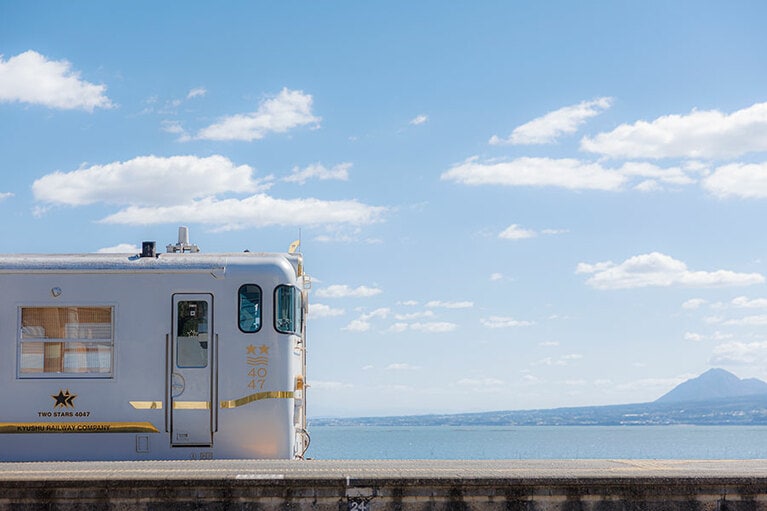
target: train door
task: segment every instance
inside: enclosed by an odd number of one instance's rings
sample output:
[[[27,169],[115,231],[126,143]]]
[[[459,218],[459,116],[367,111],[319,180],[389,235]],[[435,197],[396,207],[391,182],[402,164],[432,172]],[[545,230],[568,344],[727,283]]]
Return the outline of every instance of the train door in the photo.
[[[212,446],[213,426],[213,357],[215,350],[212,324],[213,312],[213,297],[209,294],[174,294],[173,299],[172,330],[170,353],[170,412],[171,446]]]

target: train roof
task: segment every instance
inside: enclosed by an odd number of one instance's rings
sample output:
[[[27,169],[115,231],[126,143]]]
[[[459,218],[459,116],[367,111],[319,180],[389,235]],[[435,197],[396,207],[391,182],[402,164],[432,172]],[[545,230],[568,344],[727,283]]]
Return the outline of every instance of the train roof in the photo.
[[[251,265],[276,263],[280,260],[288,260],[295,268],[301,264],[301,255],[296,253],[265,253],[244,252],[240,253],[166,253],[158,254],[154,257],[143,257],[138,254],[0,254],[0,273],[71,272],[96,273],[107,272],[224,272],[229,265]]]
[[[248,252],[214,253],[201,253],[196,245],[189,243],[188,227],[180,226],[177,244],[167,244],[166,253],[157,252],[155,241],[146,241],[142,243],[141,253],[124,253],[120,254],[106,253],[71,254],[0,254],[0,274],[15,273],[41,273],[60,272],[79,273],[142,272],[152,273],[207,272],[216,275],[225,273],[228,265],[249,266],[264,264],[278,264],[285,261],[290,262],[299,276],[303,274],[302,255],[296,251],[300,242],[294,242],[287,253]]]

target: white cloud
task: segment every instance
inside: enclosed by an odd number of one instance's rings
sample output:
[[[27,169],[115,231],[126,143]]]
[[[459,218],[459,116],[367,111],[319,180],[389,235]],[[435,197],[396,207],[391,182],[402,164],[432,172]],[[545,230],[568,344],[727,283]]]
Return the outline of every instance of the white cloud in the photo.
[[[508,317],[492,316],[487,318],[481,318],[480,321],[483,326],[494,329],[501,328],[508,328],[525,326],[529,326],[533,324],[532,322],[518,320]]]
[[[571,362],[582,359],[584,357],[580,354],[567,354],[557,358],[547,357],[540,360],[531,364],[531,365],[536,366],[540,365],[551,366],[568,366]]]
[[[490,280],[494,282],[500,281],[504,279],[504,275],[501,273],[495,272],[497,273],[492,273],[490,276]]]
[[[522,377],[525,385],[535,385],[545,383],[545,380],[542,379],[534,375],[530,374],[526,374]]]
[[[767,315],[761,314],[763,315],[754,315],[748,316],[741,318],[728,320],[723,322],[724,325],[733,326],[762,326],[767,325]]]
[[[355,226],[377,222],[386,208],[369,206],[354,200],[327,201],[313,198],[293,199],[279,199],[260,193],[244,198],[216,199],[217,194],[252,193],[268,189],[271,185],[271,176],[261,179],[253,179],[253,169],[246,165],[235,166],[229,159],[219,155],[209,157],[183,156],[166,157],[145,156],[126,161],[88,167],[69,172],[54,172],[35,181],[32,187],[36,200],[47,204],[78,206],[100,203],[115,204],[127,207],[101,220],[105,223],[135,225],[148,225],[166,223],[196,223],[212,226],[220,231],[276,225],[308,226],[345,224]]]
[[[561,344],[557,341],[543,341],[538,343],[539,346],[544,347],[556,347],[560,345]]]
[[[424,311],[420,312],[417,312],[405,314],[396,314],[393,318],[399,321],[411,321],[415,319],[428,318],[434,317],[435,315],[433,311]]]
[[[451,302],[447,301],[440,301],[434,300],[426,303],[425,306],[431,308],[438,308],[457,309],[472,308],[474,305],[474,303],[470,301],[455,301]]]
[[[410,329],[421,332],[428,333],[445,333],[453,331],[459,326],[455,324],[448,322],[424,322],[422,323],[414,323],[410,325]]]
[[[734,336],[731,334],[727,334],[717,331],[710,335],[706,335],[690,332],[686,332],[684,335],[684,339],[688,341],[699,342],[705,340],[723,341],[724,340],[730,339]]]
[[[104,165],[96,165],[68,172],[56,171],[34,181],[32,188],[36,200],[52,204],[79,206],[101,202],[114,204],[151,205],[173,205],[226,192],[256,192],[269,186],[253,178],[253,169],[246,165],[237,166],[224,156],[215,155],[210,157],[184,156],[163,157],[149,156],[138,157],[124,162],[115,162]]]
[[[334,317],[344,315],[345,313],[344,309],[336,308],[323,304],[318,303],[311,303],[309,307],[309,317],[314,318],[312,319],[327,317]]]
[[[696,298],[685,301],[682,305],[683,308],[689,310],[695,310],[699,308],[707,302],[705,299]]]
[[[752,152],[767,151],[767,103],[758,103],[727,115],[716,110],[702,111],[694,110],[686,115],[669,115],[660,117],[650,122],[638,121],[633,124],[624,124],[609,132],[599,134],[592,138],[584,137],[580,144],[583,150],[617,158],[718,158],[733,157]]]
[[[527,239],[535,237],[539,234],[537,231],[523,228],[517,224],[512,224],[499,234],[498,237],[502,239],[515,240]],[[539,232],[545,235],[558,235],[567,232],[566,230],[556,229],[545,229]]]
[[[312,96],[301,91],[284,88],[277,96],[263,101],[256,112],[225,117],[218,122],[199,131],[196,138],[210,140],[229,140],[250,141],[264,138],[268,133],[283,133],[293,128],[308,125],[318,126],[321,119],[312,114]]]
[[[430,321],[420,322],[407,322],[413,319],[434,316],[427,311],[424,313],[420,313],[409,315],[395,315],[395,319],[401,319],[389,327],[388,331],[394,333],[401,333],[410,330],[425,333],[445,333],[453,331],[458,328],[457,324],[449,322]]]
[[[360,319],[367,321],[374,318],[385,319],[390,315],[391,309],[387,307],[383,307],[374,310],[368,313],[361,314]]]
[[[741,308],[767,308],[767,299],[763,298],[755,299],[750,299],[744,296],[740,296],[733,299],[731,303],[734,307]]]
[[[4,200],[14,196],[14,193],[10,192],[0,192],[0,201],[4,201]]]
[[[144,207],[132,206],[103,219],[103,223],[135,225],[146,225],[183,222],[209,225],[224,231],[277,225],[288,226],[300,226],[323,225],[345,223],[354,225],[377,222],[384,208],[368,206],[354,200],[346,201],[326,201],[312,198],[287,200],[274,198],[264,194],[258,194],[244,199],[228,199],[222,200],[207,198],[181,205],[169,206]]]
[[[94,84],[81,80],[79,72],[72,70],[70,63],[65,60],[53,61],[34,51],[30,50],[4,61],[0,54],[0,102],[18,102],[35,104],[58,109],[79,109],[91,112],[96,108],[109,108],[113,106],[109,98],[105,96],[106,86]]]
[[[756,199],[767,198],[767,163],[746,164],[742,163],[734,163],[716,168],[713,173],[703,179],[702,186],[714,195],[721,198],[739,197]]]
[[[618,171],[603,168],[600,164],[584,162],[574,159],[561,159],[524,157],[509,161],[480,162],[478,157],[472,157],[454,166],[440,176],[442,180],[448,180],[468,185],[540,186],[553,186],[576,190],[596,190],[615,191],[621,189],[628,179]]]
[[[663,185],[672,186],[688,185],[696,182],[697,178],[691,177],[688,173],[696,175],[700,172],[693,167],[661,167],[647,162],[625,162],[620,167],[608,168],[597,162],[590,162],[568,158],[560,159],[533,157],[524,157],[511,160],[495,160],[483,162],[476,156],[454,166],[441,175],[441,179],[454,181],[462,184],[479,186],[484,185],[558,187],[574,190],[590,190],[619,191],[625,189],[631,182],[640,180],[633,188],[640,191],[649,192],[663,189]],[[565,231],[549,229],[549,233],[560,233]]]
[[[382,290],[378,288],[365,286],[364,285],[353,288],[347,285],[341,285],[335,284],[318,290],[314,293],[317,297],[340,298],[346,298],[350,297],[357,298],[374,296],[382,293]]]
[[[395,323],[389,327],[388,331],[395,333],[401,333],[405,331],[409,328],[409,324],[402,322],[399,322]]]
[[[359,319],[354,319],[349,324],[341,329],[345,331],[356,332],[365,332],[370,330],[371,326],[369,322]]]
[[[114,246],[101,248],[97,250],[97,253],[114,254],[136,254],[142,251],[137,245],[126,243],[122,243]]]
[[[383,243],[381,239],[377,238],[363,236],[363,230],[359,226],[347,225],[326,225],[325,230],[328,234],[320,234],[314,237],[313,240],[320,243],[336,243],[359,244],[366,244],[370,245]]]
[[[161,127],[162,131],[173,134],[184,134],[185,130],[179,121],[171,120],[165,120],[161,122]]]
[[[498,237],[502,239],[515,240],[526,239],[534,237],[538,234],[535,231],[527,229],[522,228],[517,224],[512,224],[499,234]]]
[[[573,133],[590,118],[595,116],[611,106],[613,98],[604,97],[591,101],[584,101],[576,105],[567,106],[548,113],[541,117],[517,127],[507,139],[503,140],[496,136],[491,137],[489,144],[493,145],[504,144],[520,145],[537,144],[546,144],[554,142],[562,135]]]
[[[203,87],[198,87],[190,90],[187,94],[186,99],[191,99],[200,97],[204,97],[207,93],[207,90]]]
[[[426,123],[428,120],[428,116],[423,114],[421,114],[409,121],[410,126],[411,125],[420,125]]]
[[[758,365],[763,366],[767,359],[767,341],[746,343],[736,341],[719,345],[714,348],[710,362],[713,365]]]
[[[295,182],[303,185],[308,179],[331,180],[339,180],[344,181],[348,180],[348,172],[352,165],[351,163],[341,163],[329,169],[320,164],[312,164],[302,169],[295,167],[292,171],[291,175],[282,179],[287,182]]]
[[[656,184],[652,186],[660,186],[657,181],[667,184],[678,185],[686,185],[694,183],[696,181],[689,176],[683,168],[675,167],[662,168],[652,164],[644,162],[627,162],[621,166],[620,171],[623,175],[630,177],[652,178],[652,181],[645,181],[645,183],[651,182]]]
[[[633,186],[635,190],[646,193],[659,191],[663,189],[663,188],[657,181],[649,179],[651,180],[646,180],[641,182],[637,185]]]
[[[654,286],[659,287],[678,286],[703,287],[742,286],[763,283],[766,279],[759,273],[738,273],[727,270],[719,270],[711,272],[703,271],[690,271],[684,263],[662,253],[654,252],[653,253],[634,256],[619,264],[610,261],[593,264],[581,263],[577,266],[576,273],[594,274],[586,282],[597,289],[624,289]]]
[[[564,234],[570,232],[566,229],[544,229],[540,232],[545,235],[553,235]]]

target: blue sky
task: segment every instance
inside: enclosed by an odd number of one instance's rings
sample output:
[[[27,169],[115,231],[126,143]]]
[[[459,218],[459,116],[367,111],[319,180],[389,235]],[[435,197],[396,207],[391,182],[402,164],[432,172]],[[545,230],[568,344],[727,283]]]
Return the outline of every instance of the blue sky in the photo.
[[[177,225],[189,225],[193,242],[206,251],[284,251],[300,232],[307,270],[313,277],[309,334],[310,417],[517,409],[649,401],[710,367],[724,367],[743,377],[767,378],[767,246],[762,225],[767,211],[767,66],[765,61],[767,4],[756,2],[649,1],[435,2],[122,2],[0,2],[0,199],[2,253],[132,251],[143,241],[175,242]]]

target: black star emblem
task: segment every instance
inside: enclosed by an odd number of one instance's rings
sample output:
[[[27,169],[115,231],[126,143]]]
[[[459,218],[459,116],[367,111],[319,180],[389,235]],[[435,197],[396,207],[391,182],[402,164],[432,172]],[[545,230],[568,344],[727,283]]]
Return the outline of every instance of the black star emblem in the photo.
[[[70,393],[69,388],[65,391],[61,390],[57,395],[51,395],[55,400],[54,408],[74,408],[73,400],[78,396]]]

